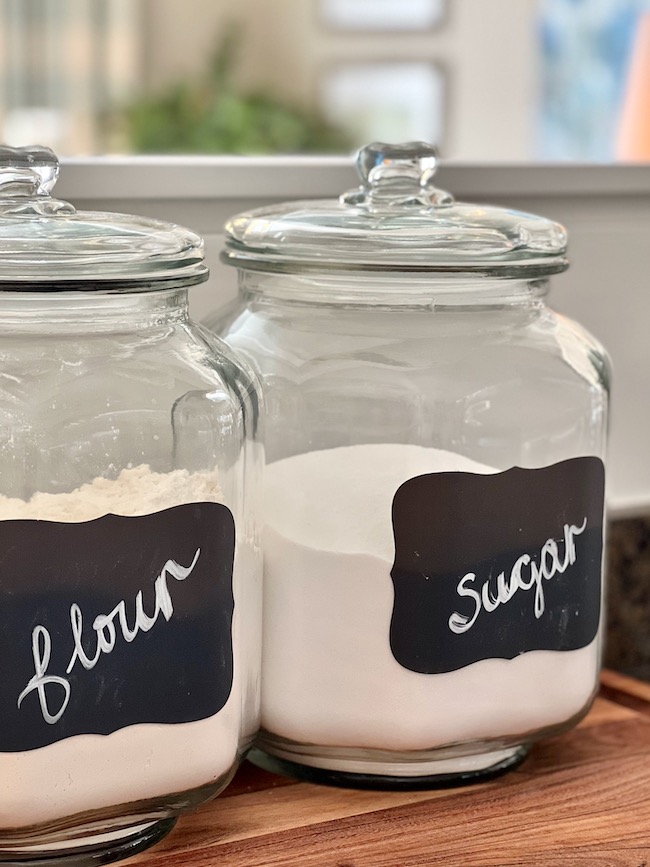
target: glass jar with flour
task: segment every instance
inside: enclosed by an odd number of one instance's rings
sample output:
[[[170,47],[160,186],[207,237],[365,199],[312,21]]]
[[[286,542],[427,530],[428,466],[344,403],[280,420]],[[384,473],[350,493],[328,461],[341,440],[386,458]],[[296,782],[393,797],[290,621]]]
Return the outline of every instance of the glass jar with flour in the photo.
[[[55,155],[46,149],[0,150],[0,612],[3,653],[0,688],[0,863],[100,864],[130,855],[161,838],[179,814],[225,787],[258,727],[261,617],[261,552],[255,508],[262,453],[257,436],[259,404],[256,383],[227,347],[188,318],[187,288],[206,279],[201,238],[180,227],[127,215],[81,212],[49,195],[59,170]]]
[[[566,237],[562,226],[529,214],[457,202],[434,185],[435,150],[417,143],[401,146],[371,145],[358,155],[362,185],[337,201],[298,202],[239,215],[227,223],[225,260],[238,267],[242,309],[222,328],[218,313],[207,322],[256,366],[262,378],[268,410],[262,704],[262,735],[252,757],[264,766],[318,781],[369,787],[423,787],[491,775],[519,763],[534,741],[571,727],[587,712],[597,687],[600,649],[604,453],[608,402],[608,362],[603,349],[582,328],[546,307],[549,276],[566,268]]]

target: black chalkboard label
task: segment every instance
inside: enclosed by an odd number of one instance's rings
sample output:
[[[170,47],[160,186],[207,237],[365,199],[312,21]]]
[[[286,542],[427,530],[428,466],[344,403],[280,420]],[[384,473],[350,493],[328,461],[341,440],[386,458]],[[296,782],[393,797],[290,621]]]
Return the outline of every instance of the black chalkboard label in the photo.
[[[179,505],[156,513],[133,517],[109,515],[78,524],[24,519],[0,521],[0,752],[31,750],[83,733],[106,734],[137,723],[182,723],[207,718],[222,709],[231,691],[233,672],[232,623],[234,605],[232,580],[235,538],[234,518],[226,506],[214,502]]]
[[[391,573],[395,595],[390,631],[391,652],[402,666],[417,672],[434,674],[453,671],[487,658],[511,659],[530,650],[568,651],[586,646],[595,638],[600,620],[604,490],[604,468],[601,459],[583,456],[538,469],[515,468],[489,475],[460,472],[445,472],[419,476],[406,481],[394,495],[392,515],[395,544],[395,562]]]

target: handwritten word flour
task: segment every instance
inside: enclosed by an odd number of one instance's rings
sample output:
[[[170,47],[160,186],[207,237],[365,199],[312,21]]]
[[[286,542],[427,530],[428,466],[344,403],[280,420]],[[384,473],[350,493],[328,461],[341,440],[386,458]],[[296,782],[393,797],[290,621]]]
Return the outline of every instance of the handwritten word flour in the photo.
[[[133,802],[206,785],[228,773],[236,762],[242,729],[243,685],[237,676],[225,707],[211,717],[181,724],[139,723],[106,735],[80,734],[38,748],[0,754],[0,776],[13,782],[0,793],[0,812],[10,816],[14,828],[53,821],[61,817],[116,804]],[[41,713],[54,730],[69,716],[75,692],[71,685],[73,676],[98,673],[123,647],[128,654],[144,641],[175,621],[176,598],[187,591],[201,562],[202,551],[180,558],[170,550],[150,576],[150,590],[144,604],[139,593],[104,610],[88,608],[88,599],[69,606],[69,631],[65,640],[67,656],[55,672],[51,663],[63,634],[50,634],[39,621],[24,638],[34,663],[34,676],[22,692],[20,712]],[[108,515],[145,516],[188,503],[223,503],[223,497],[216,472],[189,472],[182,469],[160,474],[142,465],[123,470],[115,479],[98,478],[69,492],[56,494],[38,492],[29,500],[0,496],[0,520],[33,519],[63,523],[90,522]],[[255,653],[243,640],[247,632],[237,634],[243,653]],[[42,782],[35,788],[33,782],[37,777]]]
[[[116,620],[124,641],[131,643],[140,632],[150,632],[161,614],[168,623],[174,612],[173,604],[167,582],[167,576],[183,582],[192,572],[200,554],[198,548],[191,563],[187,568],[172,560],[167,560],[155,582],[155,602],[153,614],[149,615],[144,611],[142,589],[138,593],[135,600],[135,614],[132,628],[128,623],[125,600],[121,600],[109,614],[96,616],[91,626],[96,635],[96,653],[89,657],[83,645],[83,613],[75,602],[70,609],[71,630],[74,640],[74,649],[65,673],[70,674],[78,661],[87,670],[92,670],[97,664],[102,654],[111,654],[117,641]],[[32,649],[35,673],[19,696],[16,704],[20,707],[25,697],[36,689],[44,720],[50,725],[59,721],[69,703],[71,687],[67,678],[47,673],[51,655],[51,635],[43,625],[37,625],[32,632]],[[58,710],[53,714],[48,704],[46,688],[49,684],[59,686],[63,688],[63,698]]]

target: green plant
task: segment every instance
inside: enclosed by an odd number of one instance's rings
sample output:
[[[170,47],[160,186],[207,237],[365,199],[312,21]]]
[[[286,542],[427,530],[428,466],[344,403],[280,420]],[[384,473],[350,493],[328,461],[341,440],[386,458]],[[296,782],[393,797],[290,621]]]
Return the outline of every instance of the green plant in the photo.
[[[197,153],[258,153],[334,152],[349,151],[351,143],[346,133],[326,120],[320,113],[290,103],[277,96],[261,90],[240,94],[234,83],[234,72],[239,43],[236,35],[231,29],[221,42],[204,77],[194,84],[186,81],[177,83],[158,95],[139,97],[121,111],[119,122],[130,149],[135,152]]]

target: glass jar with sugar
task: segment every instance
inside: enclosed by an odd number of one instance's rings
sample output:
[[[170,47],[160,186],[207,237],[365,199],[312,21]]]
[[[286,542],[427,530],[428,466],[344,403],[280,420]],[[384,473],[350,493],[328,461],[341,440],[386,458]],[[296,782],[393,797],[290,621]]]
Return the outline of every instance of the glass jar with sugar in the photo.
[[[166,834],[181,812],[213,796],[226,785],[258,728],[261,608],[261,550],[255,504],[263,457],[258,435],[259,403],[257,382],[222,343],[192,322],[188,315],[187,288],[206,279],[201,238],[178,226],[128,215],[81,212],[49,195],[58,173],[57,159],[49,149],[0,149],[0,612],[3,654],[0,695],[0,862],[98,864],[133,854]]]
[[[240,311],[206,321],[260,371],[268,409],[262,705],[262,733],[252,758],[263,766],[321,782],[355,786],[419,788],[486,777],[516,765],[535,741],[571,727],[586,713],[597,689],[600,655],[604,456],[608,402],[608,360],[601,346],[580,327],[546,307],[549,276],[567,268],[564,228],[540,217],[499,208],[460,203],[434,185],[436,151],[426,144],[366,146],[357,158],[362,185],[337,201],[296,202],[242,214],[227,223],[225,261],[239,268]]]

